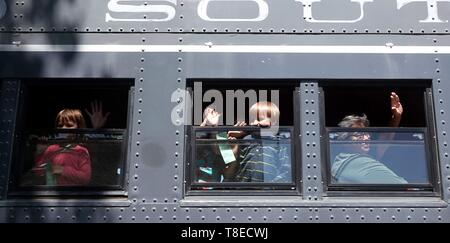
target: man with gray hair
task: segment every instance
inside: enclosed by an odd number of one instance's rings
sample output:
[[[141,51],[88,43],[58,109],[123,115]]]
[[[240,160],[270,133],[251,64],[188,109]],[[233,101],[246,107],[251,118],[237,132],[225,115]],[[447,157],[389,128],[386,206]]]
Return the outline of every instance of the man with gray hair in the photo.
[[[376,184],[403,184],[408,183],[405,179],[399,176],[385,165],[368,154],[370,150],[370,146],[368,142],[370,139],[370,134],[366,132],[343,132],[338,138],[342,140],[350,140],[358,144],[353,144],[345,151],[341,151],[335,158],[331,170],[332,179],[334,183]],[[364,128],[369,126],[369,120],[364,113],[362,116],[352,115],[348,115],[338,124],[340,127],[353,128]],[[389,124],[390,127],[397,127],[399,126],[403,110],[400,100],[397,94],[392,92],[390,97],[391,101],[392,118]],[[384,146],[378,147],[377,154],[381,156],[387,148]],[[389,136],[382,139],[392,139],[392,134],[387,134]]]
[[[357,126],[364,127],[369,127],[370,125],[370,123],[366,115],[364,114],[361,116],[353,115],[349,115],[343,118],[341,122],[337,125],[340,127],[353,127]]]

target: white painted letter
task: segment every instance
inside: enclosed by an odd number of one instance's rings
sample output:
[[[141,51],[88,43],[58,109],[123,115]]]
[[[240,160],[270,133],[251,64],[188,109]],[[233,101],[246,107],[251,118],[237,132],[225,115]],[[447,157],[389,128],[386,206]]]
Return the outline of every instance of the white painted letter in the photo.
[[[262,128],[261,131],[261,135],[264,136],[271,136],[277,134],[279,131],[279,118],[278,116],[276,120],[273,120],[273,117],[275,117],[275,116],[272,110],[270,116],[272,119],[271,118],[272,125],[268,128]],[[281,109],[280,107],[279,98],[279,90],[271,90],[271,102]]]
[[[199,125],[201,124],[203,119],[202,116],[203,112],[202,107],[202,100],[203,102],[202,96],[203,98],[202,82],[194,82],[194,105],[193,110],[194,108],[194,125]]]
[[[214,109],[220,114],[221,114],[218,125],[223,125],[223,97],[220,91],[213,89],[211,89],[206,91],[203,98],[203,102],[211,102],[213,99],[214,97],[214,102],[208,106],[215,108]]]
[[[299,2],[303,4],[303,16],[307,22],[316,23],[355,23],[359,21],[364,18],[364,4],[368,3],[369,2],[373,2],[373,0],[351,0],[351,2],[354,2],[359,3],[360,7],[360,15],[358,18],[350,20],[319,20],[315,19],[312,15],[312,4],[316,2],[320,2],[323,0],[296,0],[294,1]]]
[[[172,109],[171,116],[171,120],[173,124],[177,126],[184,125],[191,125],[192,117],[191,113],[192,107],[192,100],[191,96],[189,92],[185,90],[177,90],[179,91],[174,91],[171,96],[171,102],[175,102],[178,104]]]
[[[244,93],[244,91],[240,89],[235,91],[233,90],[226,90],[226,125],[234,125],[238,121],[245,121],[246,119],[245,109],[246,99],[250,100],[249,101],[249,111],[251,106],[257,102],[257,95],[255,90],[249,90]],[[235,105],[237,103],[237,118],[235,121]],[[249,117],[250,120],[255,119],[255,117]],[[236,103],[235,102],[236,99]]]
[[[263,0],[201,0],[198,6],[197,12],[198,12],[199,17],[206,21],[238,21],[245,22],[243,21],[252,22],[262,21],[266,19],[269,13],[269,8],[267,3]],[[248,19],[249,18],[241,19],[227,19],[211,18],[209,17],[207,12],[208,6],[210,2],[255,2],[258,6],[259,12],[257,17]]]
[[[112,12],[123,13],[158,13],[167,15],[167,17],[165,18],[115,18],[110,15],[110,13],[106,13],[105,21],[108,22],[163,22],[172,20],[175,16],[176,12],[175,8],[173,6],[165,5],[151,5],[149,2],[153,1],[151,0],[144,1],[140,0],[110,0],[108,4],[108,10]],[[162,0],[176,5],[177,5],[177,0]]]
[[[5,0],[0,0],[0,19],[1,19],[6,15],[7,7]]]
[[[397,0],[397,9],[399,10],[404,6],[412,2],[425,2],[427,6],[428,14],[427,18],[423,20],[418,21],[420,22],[425,23],[437,23],[448,22],[448,20],[442,21],[440,18],[439,20],[437,3],[440,2],[450,2],[450,0]]]

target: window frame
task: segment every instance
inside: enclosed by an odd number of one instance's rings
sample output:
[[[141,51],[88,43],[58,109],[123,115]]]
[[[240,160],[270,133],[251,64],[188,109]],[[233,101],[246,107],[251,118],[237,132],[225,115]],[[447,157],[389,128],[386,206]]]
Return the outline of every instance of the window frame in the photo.
[[[342,183],[331,183],[331,173],[327,173],[327,185],[329,191],[336,191],[345,190],[348,186],[352,190],[362,190],[375,191],[379,188],[385,188],[392,191],[407,191],[406,189],[427,189],[433,189],[433,185],[437,184],[433,175],[436,171],[431,164],[427,162],[426,164],[429,183],[422,184],[418,183],[398,184],[367,184],[363,183],[359,184]],[[424,134],[424,143],[425,157],[426,161],[431,161],[432,158],[430,146],[430,135],[426,127],[412,128],[405,128],[379,127],[357,128],[326,127],[326,134],[325,138],[327,145],[326,149],[327,153],[326,171],[331,171],[331,141],[329,138],[329,134],[333,132],[401,132],[418,132]]]
[[[410,84],[403,82],[393,84],[385,82],[367,83],[357,83],[353,80],[348,82],[336,83],[319,82],[320,96],[320,109],[325,112],[320,113],[322,141],[321,146],[322,159],[322,178],[324,182],[324,191],[327,196],[334,197],[344,196],[345,197],[358,196],[379,197],[377,196],[402,197],[408,196],[417,197],[441,197],[439,159],[438,157],[433,97],[431,83],[428,85],[425,80],[414,80],[415,82]],[[420,185],[419,188],[428,188],[431,190],[425,191],[407,191],[406,188],[410,188],[418,184],[395,185],[393,184],[388,185],[378,184],[331,184],[331,177],[329,131],[357,131],[369,131],[378,132],[389,131],[393,132],[398,131],[423,131],[425,136],[425,149],[430,186],[426,187]],[[326,127],[325,101],[326,95],[323,87],[344,86],[371,87],[380,85],[391,85],[397,87],[416,87],[423,90],[423,99],[424,103],[426,127],[380,127],[354,128]]]
[[[49,197],[49,196],[74,198],[93,197],[100,197],[104,196],[111,197],[125,197],[128,195],[127,188],[127,184],[129,173],[129,169],[131,149],[130,145],[134,103],[135,78],[63,78],[59,79],[49,78],[38,78],[39,81],[33,82],[28,79],[18,79],[19,85],[19,89],[18,102],[16,107],[17,113],[17,121],[21,121],[26,114],[23,113],[25,104],[31,101],[28,94],[24,94],[23,87],[27,88],[31,82],[33,86],[45,87],[53,85],[71,87],[75,86],[87,89],[94,87],[121,85],[127,88],[128,96],[127,100],[128,104],[126,113],[127,115],[125,123],[126,127],[122,129],[91,129],[87,128],[83,129],[57,129],[62,132],[67,130],[73,132],[87,133],[94,131],[98,134],[111,132],[115,133],[119,130],[123,131],[123,140],[121,146],[124,152],[120,160],[122,160],[120,168],[122,172],[119,180],[118,185],[102,186],[63,186],[65,187],[39,185],[27,187],[28,186],[19,186],[17,181],[20,176],[22,165],[23,152],[24,122],[19,122],[14,125],[15,131],[12,141],[12,155],[10,159],[9,176],[7,195],[9,199],[20,198]],[[94,80],[99,81],[92,84],[86,80]],[[54,82],[58,80],[61,82]]]
[[[192,178],[194,167],[192,161],[195,161],[195,132],[201,130],[213,130],[209,127],[203,127],[191,125],[185,125],[185,143],[184,156],[185,160],[184,171],[184,196],[240,196],[257,195],[280,196],[302,196],[302,185],[301,181],[302,171],[300,131],[300,119],[296,114],[300,114],[300,81],[287,80],[286,84],[282,82],[278,83],[272,80],[264,80],[265,88],[269,85],[280,89],[284,88],[287,83],[293,86],[292,91],[293,113],[294,111],[292,126],[278,126],[281,128],[288,128],[291,132],[291,171],[292,183],[251,183],[255,188],[251,190],[246,189],[240,190],[236,186],[249,188],[249,183],[235,183],[231,184],[232,190],[225,189],[211,190],[195,190],[192,186]],[[230,188],[230,183],[225,183],[217,182],[215,183],[201,183],[201,187],[208,187],[217,185],[226,188]],[[237,130],[235,126],[216,126],[214,131],[232,130]],[[185,108],[187,117],[192,118],[193,110],[187,103]],[[228,81],[231,89],[233,89],[232,85],[235,84],[235,79],[227,80],[219,79],[221,85]],[[195,81],[204,81],[209,83],[213,80],[207,79],[195,79],[191,78],[187,83]],[[192,87],[187,86],[186,90],[193,98],[193,92]],[[258,185],[265,187],[275,187],[276,189],[257,188]],[[294,188],[287,190],[280,187],[292,186]],[[248,130],[250,127],[239,127],[240,130]],[[256,88],[259,83],[254,83]],[[253,84],[249,81],[248,85]]]
[[[286,191],[288,194],[296,189],[284,189],[289,187],[294,188],[296,187],[295,182],[295,176],[294,176],[297,166],[295,162],[295,153],[294,142],[292,141],[294,138],[293,134],[294,128],[290,126],[280,126],[280,130],[289,131],[291,135],[290,139],[291,163],[291,171],[292,183],[265,183],[243,182],[209,182],[203,183],[193,182],[193,176],[195,168],[194,163],[187,163],[189,167],[189,171],[188,175],[186,179],[189,183],[187,188],[190,192],[199,191],[195,188],[208,187],[215,187],[221,191],[225,191],[219,189],[226,188],[234,188],[228,191],[246,191],[244,190],[239,190],[239,188],[250,188],[252,189],[247,191],[252,191],[258,190],[258,187],[266,187],[275,188],[270,190],[266,189],[261,189],[264,191],[279,191],[281,192]],[[231,126],[207,127],[195,126],[191,128],[190,143],[190,161],[196,161],[196,154],[195,152],[197,143],[196,140],[196,133],[206,131],[217,132],[233,130],[236,130],[237,127]],[[247,131],[251,131],[255,130],[255,127],[239,127],[239,130]]]

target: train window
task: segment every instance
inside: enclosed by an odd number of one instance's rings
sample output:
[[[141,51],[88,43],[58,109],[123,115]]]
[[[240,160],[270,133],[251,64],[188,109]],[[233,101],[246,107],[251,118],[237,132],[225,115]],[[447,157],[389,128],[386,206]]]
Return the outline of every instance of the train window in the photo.
[[[187,144],[190,156],[187,171],[188,184],[187,189],[188,194],[205,193],[228,193],[249,190],[265,192],[275,190],[279,193],[296,193],[298,188],[295,183],[298,172],[295,158],[296,150],[295,135],[297,131],[294,125],[295,102],[296,90],[295,84],[282,82],[276,83],[266,81],[240,80],[208,80],[203,82],[195,81],[191,86],[194,101],[199,94],[202,102],[197,108],[194,102],[193,109],[193,126],[189,127],[190,140]],[[198,91],[199,86],[202,90]]]
[[[422,184],[430,184],[430,179],[428,173],[426,143],[426,131],[422,129],[388,131],[368,131],[347,129],[343,131],[329,129],[329,142],[331,170],[331,182],[339,184]]]
[[[128,125],[133,87],[133,80],[125,79],[44,79],[37,80],[25,79],[20,81],[20,100],[18,110],[18,115],[14,145],[14,154],[10,184],[10,195],[63,195],[72,194],[75,190],[77,195],[94,195],[106,191],[115,191],[121,196],[124,191],[128,130]]]
[[[381,81],[372,81],[370,86],[362,84],[369,82],[359,81],[342,84],[322,84],[322,103],[325,107],[324,126],[325,147],[327,147],[327,161],[325,165],[329,192],[338,191],[407,191],[436,193],[437,189],[437,163],[432,153],[434,144],[432,139],[434,130],[433,125],[432,108],[430,83],[422,80],[404,80],[396,85]]]

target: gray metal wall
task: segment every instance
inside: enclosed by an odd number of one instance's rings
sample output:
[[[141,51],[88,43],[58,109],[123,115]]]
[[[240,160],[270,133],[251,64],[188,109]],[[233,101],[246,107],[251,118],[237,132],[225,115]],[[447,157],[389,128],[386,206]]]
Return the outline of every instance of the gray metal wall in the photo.
[[[260,14],[254,9],[267,3],[269,15],[261,21],[207,21],[198,16],[199,1],[165,1],[177,12],[171,21],[104,21],[108,12],[116,18],[144,20],[162,18],[166,15],[144,13],[128,14],[108,9],[108,3],[117,1],[30,1],[6,1],[4,14],[0,10],[0,78],[4,79],[5,97],[2,101],[0,140],[0,221],[5,222],[450,222],[448,206],[450,191],[450,170],[448,140],[449,102],[446,98],[450,90],[450,73],[447,69],[450,65],[450,39],[447,34],[450,2],[437,1],[431,10],[439,8],[438,19],[419,22],[427,17],[427,3],[423,1],[411,2],[398,9],[398,1],[310,1],[314,17],[308,21],[303,18],[302,3],[294,1],[231,1],[207,12],[210,18],[254,18]],[[86,200],[66,199],[12,200],[7,197],[8,175],[17,98],[16,80],[24,77],[61,78],[132,78],[136,81],[132,126],[131,149],[127,163],[129,176],[128,199],[109,198]],[[294,79],[299,81],[301,112],[298,116],[301,130],[301,155],[296,162],[303,168],[300,182],[302,196],[195,196],[185,197],[183,192],[185,127],[173,125],[170,115],[177,102],[171,102],[172,93],[186,89],[186,79],[201,79],[205,78],[260,78],[278,80]],[[441,197],[329,197],[323,189],[322,165],[320,135],[321,127],[317,79],[385,79],[395,81],[402,79],[432,79],[439,157]],[[364,18],[353,23],[341,22],[356,19],[364,2]],[[219,8],[237,9],[227,16]],[[321,19],[329,22],[311,22]]]
[[[18,0],[1,0],[0,4],[8,10],[0,12],[0,31],[37,32],[45,31],[78,32],[199,32],[215,33],[220,32],[285,33],[448,33],[450,4],[447,0],[306,0],[161,0],[157,1],[133,0],[129,1],[109,0],[86,1],[82,0]]]

